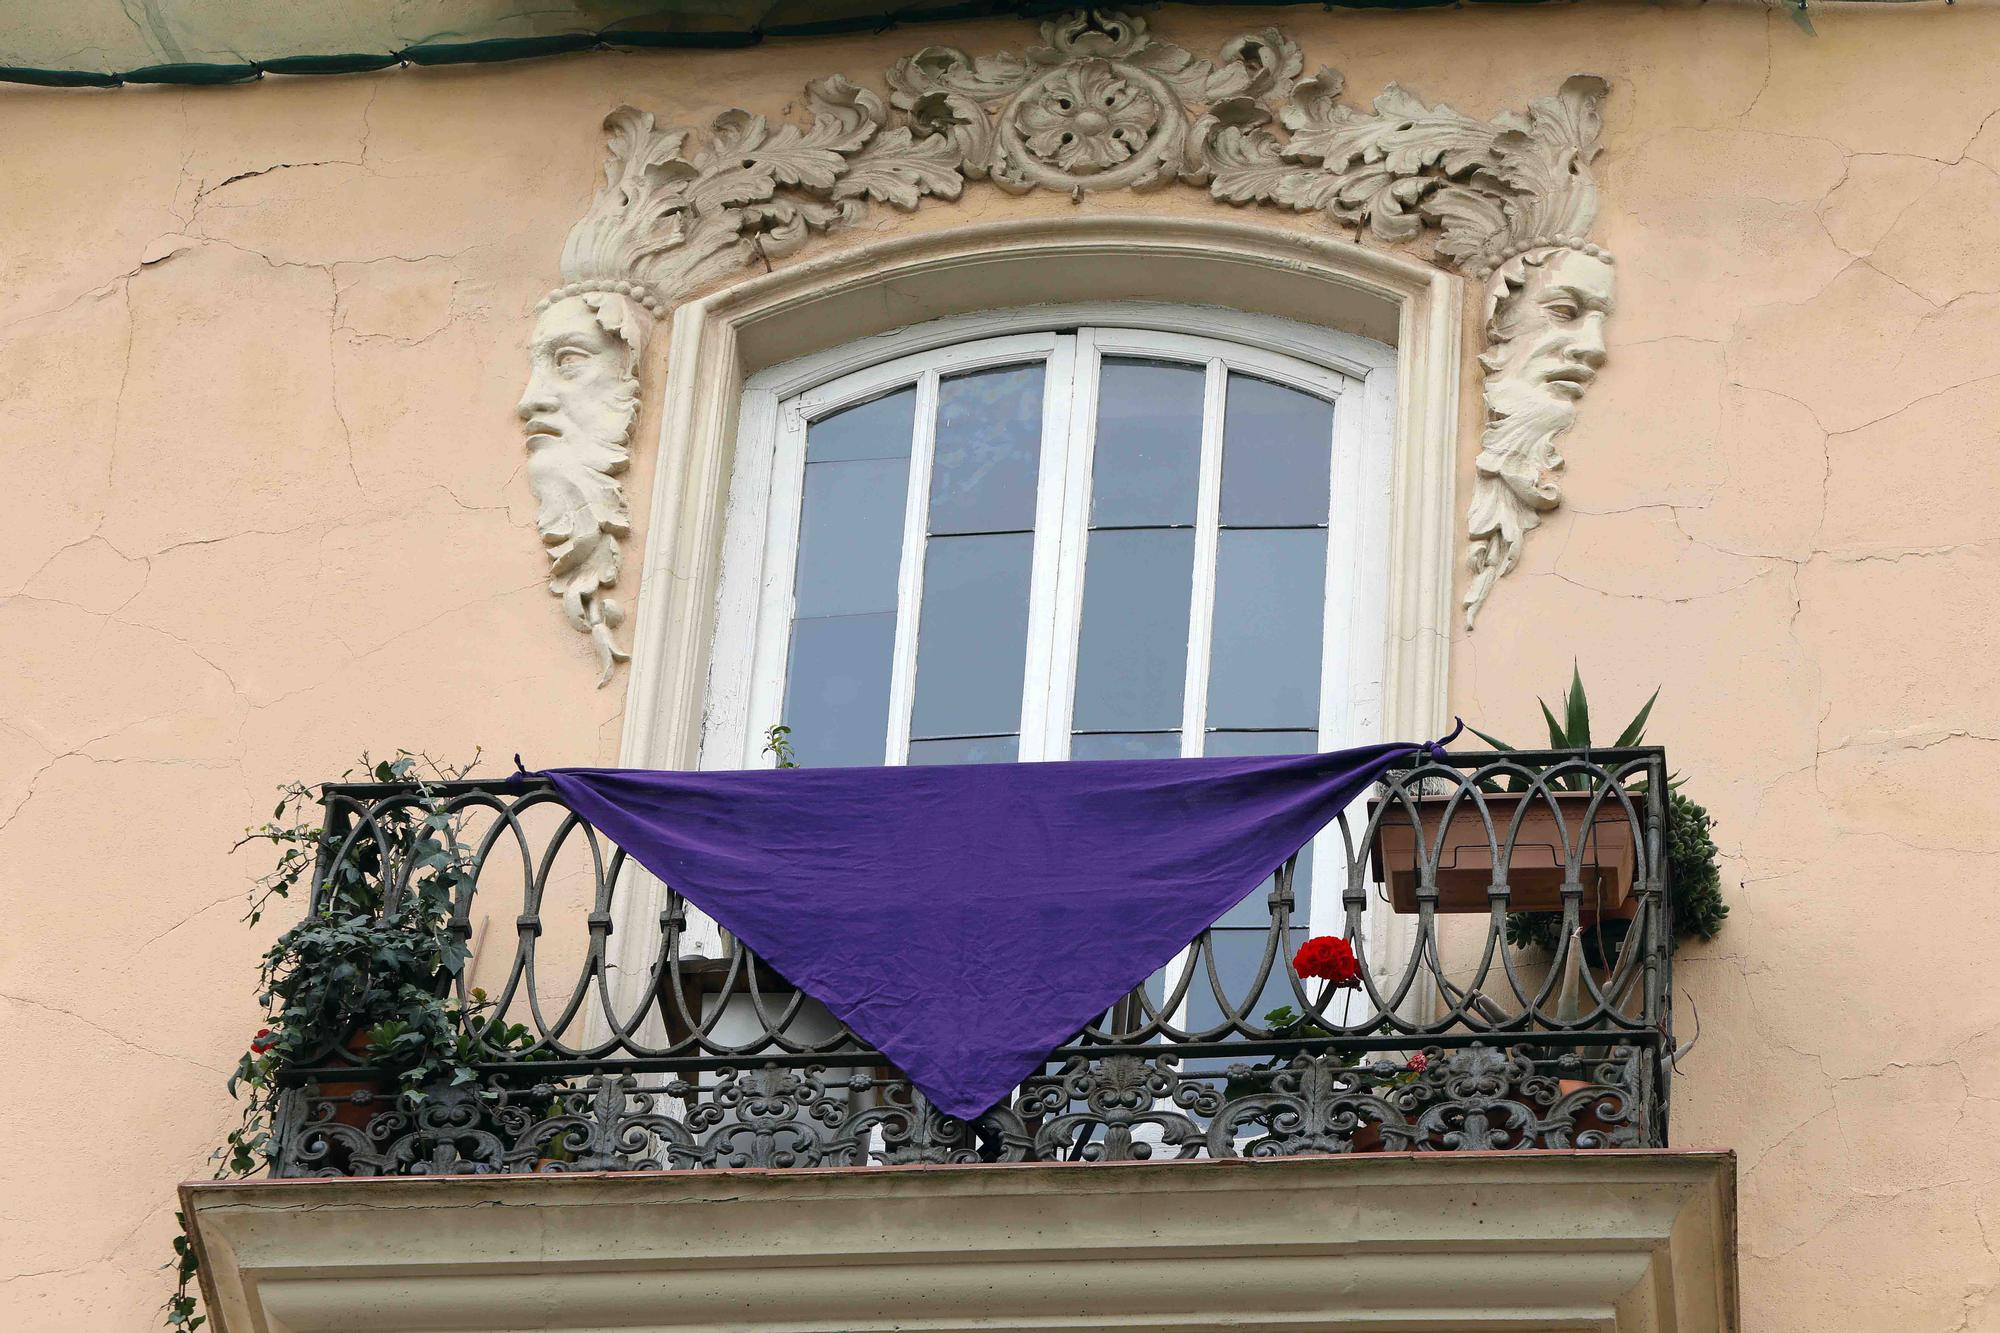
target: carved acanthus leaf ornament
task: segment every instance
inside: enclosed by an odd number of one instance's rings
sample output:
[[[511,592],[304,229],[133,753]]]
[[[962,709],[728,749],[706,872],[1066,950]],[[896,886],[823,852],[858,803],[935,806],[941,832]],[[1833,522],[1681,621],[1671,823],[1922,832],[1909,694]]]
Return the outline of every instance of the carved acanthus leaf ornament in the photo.
[[[970,179],[1015,192],[1203,187],[1218,201],[1313,212],[1387,242],[1406,242],[1433,228],[1437,259],[1486,283],[1485,424],[1469,512],[1467,624],[1520,554],[1526,536],[1560,500],[1556,441],[1604,357],[1602,324],[1612,301],[1610,257],[1586,239],[1597,205],[1590,165],[1597,152],[1604,81],[1578,75],[1522,112],[1481,120],[1389,85],[1366,110],[1341,101],[1342,76],[1326,68],[1302,79],[1303,54],[1281,31],[1267,28],[1226,41],[1212,62],[1154,38],[1141,17],[1092,10],[1042,24],[1043,46],[977,58],[953,46],[926,47],[887,71],[888,99],[835,75],[807,85],[808,124],[776,123],[741,109],[722,112],[705,132],[659,128],[651,115],[622,107],[609,116],[606,182],[564,245],[561,286],[543,301],[531,345],[535,373],[522,400],[541,535],[552,559],[551,587],[575,627],[593,637],[605,681],[625,655],[613,635],[623,616],[612,597],[628,518],[620,482],[637,402],[637,365],[652,323],[704,283],[747,264],[786,257],[815,234],[858,223],[876,203],[913,211],[925,197],[956,198]]]

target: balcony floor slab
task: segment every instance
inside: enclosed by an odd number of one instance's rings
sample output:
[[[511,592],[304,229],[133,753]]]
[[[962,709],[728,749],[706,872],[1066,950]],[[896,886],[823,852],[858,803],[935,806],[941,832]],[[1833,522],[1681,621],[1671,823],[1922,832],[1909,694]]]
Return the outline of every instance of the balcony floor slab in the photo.
[[[1602,1331],[1606,1333],[1730,1333],[1736,1329],[1734,1155],[1702,1152],[1601,1150],[1303,1157],[1249,1161],[297,1180],[187,1184],[182,1198],[203,1261],[205,1294],[217,1333],[410,1333],[451,1330],[729,1330],[744,1333],[1151,1330]]]

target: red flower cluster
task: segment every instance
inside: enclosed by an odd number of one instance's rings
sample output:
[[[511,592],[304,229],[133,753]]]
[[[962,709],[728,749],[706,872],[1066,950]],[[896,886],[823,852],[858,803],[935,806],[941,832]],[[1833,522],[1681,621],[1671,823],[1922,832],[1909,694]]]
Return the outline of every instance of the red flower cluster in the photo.
[[[1423,1052],[1418,1052],[1411,1055],[1406,1062],[1406,1069],[1413,1073],[1423,1073],[1428,1067],[1428,1058]]]
[[[277,1038],[269,1028],[262,1028],[255,1035],[250,1045],[250,1051],[254,1054],[261,1055],[269,1051],[277,1042]]]
[[[1319,936],[1307,940],[1294,955],[1293,968],[1300,978],[1319,978],[1327,980],[1337,988],[1353,987],[1359,985],[1360,971],[1353,949],[1345,939],[1335,936]]]

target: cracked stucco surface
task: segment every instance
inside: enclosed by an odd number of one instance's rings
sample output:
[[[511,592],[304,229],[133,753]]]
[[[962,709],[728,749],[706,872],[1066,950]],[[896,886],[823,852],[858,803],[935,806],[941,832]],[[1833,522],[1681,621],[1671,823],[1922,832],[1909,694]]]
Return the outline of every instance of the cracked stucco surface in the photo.
[[[587,654],[546,596],[513,416],[527,317],[595,175],[602,113],[623,100],[695,124],[730,99],[775,114],[808,78],[836,70],[868,79],[917,42],[1017,47],[1023,29],[1000,22],[701,55],[581,58],[492,69],[106,95],[0,92],[0,402],[10,526],[0,550],[0,1008],[19,1051],[0,1130],[14,1146],[0,1190],[0,1286],[16,1326],[93,1332],[144,1327],[160,1295],[172,1196],[234,1116],[219,1084],[255,1023],[248,982],[264,941],[237,923],[251,863],[224,851],[283,779],[337,775],[363,747],[613,762],[619,692],[595,692]],[[1566,441],[1568,499],[1454,657],[1454,708],[1506,735],[1535,735],[1534,693],[1556,690],[1575,656],[1607,716],[1665,686],[1651,731],[1717,816],[1735,912],[1723,937],[1679,956],[1682,1026],[1703,1033],[1676,1090],[1675,1142],[1741,1152],[1745,1327],[1760,1330],[2000,1330],[2000,1006],[1984,986],[1999,935],[2000,767],[2000,325],[2000,7],[1945,9],[1823,12],[1816,41],[1758,9],[1607,7],[1403,15],[1168,11],[1162,30],[1201,50],[1239,29],[1277,21],[1360,91],[1394,80],[1476,114],[1519,105],[1577,69],[1609,77],[1600,238],[1619,259],[1611,363]],[[980,190],[880,230],[960,225],[1073,207]],[[654,347],[631,487],[648,494],[663,348]],[[1089,210],[1202,211],[1198,194],[1089,199]]]

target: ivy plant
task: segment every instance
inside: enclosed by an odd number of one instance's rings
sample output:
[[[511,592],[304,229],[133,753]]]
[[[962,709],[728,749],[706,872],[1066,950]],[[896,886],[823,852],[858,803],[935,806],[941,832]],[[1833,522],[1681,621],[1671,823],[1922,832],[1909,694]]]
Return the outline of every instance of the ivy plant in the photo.
[[[272,868],[254,882],[245,919],[252,926],[318,872],[321,891],[304,920],[281,934],[260,959],[256,997],[266,1019],[226,1084],[243,1106],[242,1118],[215,1154],[217,1179],[250,1177],[268,1169],[279,1100],[292,1070],[325,1068],[359,1060],[379,1082],[380,1095],[413,1106],[444,1089],[474,1084],[482,1060],[547,1058],[526,1026],[502,1022],[481,990],[460,998],[469,948],[452,919],[474,876],[459,824],[437,784],[461,778],[472,768],[400,750],[391,760],[362,759],[358,774],[376,782],[410,784],[410,801],[375,813],[374,827],[348,842],[325,829],[318,792],[300,781],[286,785],[269,821],[247,830],[232,850],[265,846],[276,854]],[[174,1239],[176,1286],[164,1309],[166,1326],[191,1333],[205,1323],[195,1294],[200,1262],[178,1214],[182,1230]]]

